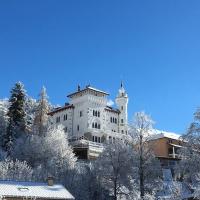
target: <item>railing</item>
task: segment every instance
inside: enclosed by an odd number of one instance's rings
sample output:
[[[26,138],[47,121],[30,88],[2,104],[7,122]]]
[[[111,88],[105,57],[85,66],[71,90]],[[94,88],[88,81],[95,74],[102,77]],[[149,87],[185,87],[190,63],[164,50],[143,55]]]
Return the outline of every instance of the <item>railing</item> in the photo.
[[[99,148],[103,149],[104,148],[104,144],[103,143],[99,143],[95,142],[89,140],[83,136],[79,138],[75,138],[69,139],[69,141],[72,146],[77,145],[81,147],[87,147],[85,146],[92,148]]]
[[[181,155],[179,154],[173,153],[175,154],[168,154],[170,158],[176,158],[180,159],[181,157]]]

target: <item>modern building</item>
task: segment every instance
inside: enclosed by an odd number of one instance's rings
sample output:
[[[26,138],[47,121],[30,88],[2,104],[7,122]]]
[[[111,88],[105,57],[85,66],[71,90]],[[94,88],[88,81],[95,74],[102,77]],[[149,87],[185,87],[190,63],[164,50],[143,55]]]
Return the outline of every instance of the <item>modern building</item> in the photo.
[[[95,158],[103,150],[104,144],[113,142],[117,140],[126,138],[128,131],[128,96],[121,82],[121,86],[115,100],[116,107],[109,106],[108,93],[92,87],[89,85],[82,89],[78,85],[77,91],[74,92],[68,95],[69,103],[66,103],[63,107],[59,107],[49,113],[52,125],[57,126],[62,125],[67,133],[70,141],[73,146],[76,153],[80,158]]]
[[[11,181],[0,181],[0,195],[1,199],[6,200],[24,200],[22,199],[49,200],[74,200],[75,198],[68,192],[64,186],[57,184],[53,184],[52,180],[48,180],[48,183],[29,182]]]
[[[154,129],[154,133],[149,137],[148,141],[156,157],[160,160],[161,164],[162,167],[165,168],[172,169],[172,173],[176,164],[180,161],[181,157],[180,155],[180,151],[183,145],[183,140],[182,140],[180,135],[173,133],[163,131],[155,130]]]

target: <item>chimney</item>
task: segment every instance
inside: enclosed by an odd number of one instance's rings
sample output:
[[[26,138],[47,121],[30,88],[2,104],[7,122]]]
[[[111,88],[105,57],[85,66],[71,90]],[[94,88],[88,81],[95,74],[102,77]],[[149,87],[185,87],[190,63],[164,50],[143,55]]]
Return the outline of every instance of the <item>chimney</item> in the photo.
[[[48,186],[53,186],[54,185],[54,181],[52,176],[49,176],[47,179]]]

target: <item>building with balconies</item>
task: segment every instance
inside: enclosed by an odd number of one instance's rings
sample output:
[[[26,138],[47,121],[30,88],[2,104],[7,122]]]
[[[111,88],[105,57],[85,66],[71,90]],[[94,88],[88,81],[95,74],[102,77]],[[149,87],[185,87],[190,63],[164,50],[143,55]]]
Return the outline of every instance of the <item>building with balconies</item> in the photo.
[[[155,155],[160,161],[161,162],[161,166],[164,168],[172,169],[172,172],[177,163],[178,162],[179,162],[181,158],[180,151],[183,146],[183,140],[182,140],[180,135],[173,133],[163,131],[155,130],[154,129],[154,133],[150,135],[148,139],[148,143],[149,143],[151,148]]]

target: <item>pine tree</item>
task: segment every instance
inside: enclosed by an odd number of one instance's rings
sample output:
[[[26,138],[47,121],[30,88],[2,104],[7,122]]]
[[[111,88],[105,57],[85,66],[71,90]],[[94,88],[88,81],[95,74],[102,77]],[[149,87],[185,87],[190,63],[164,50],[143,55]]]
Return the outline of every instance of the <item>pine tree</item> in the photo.
[[[34,132],[41,136],[46,134],[48,122],[48,113],[50,110],[50,105],[48,101],[48,97],[46,92],[46,88],[44,87],[43,87],[40,94],[40,98],[38,102],[38,105],[36,109],[35,117],[34,121],[33,130]]]
[[[26,96],[26,93],[24,89],[24,85],[20,82],[17,82],[11,91],[11,96],[9,100],[9,106],[7,115],[8,117],[8,125],[6,133],[4,137],[4,139],[3,146],[9,156],[11,154],[13,146],[13,142],[14,142],[16,138],[20,137],[23,132],[24,134],[26,127],[26,122],[25,118],[26,114],[24,108]]]
[[[0,100],[0,146],[2,147],[3,138],[6,132],[6,130],[8,122],[8,118],[7,114],[8,108],[8,100],[6,99],[2,100]]]

